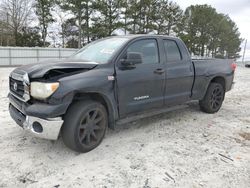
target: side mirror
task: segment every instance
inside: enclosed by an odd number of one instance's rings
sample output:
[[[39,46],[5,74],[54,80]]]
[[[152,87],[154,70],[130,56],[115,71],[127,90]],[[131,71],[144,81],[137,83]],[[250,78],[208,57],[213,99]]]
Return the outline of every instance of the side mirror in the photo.
[[[127,54],[127,58],[125,59],[121,59],[121,64],[124,66],[131,66],[133,65],[142,63],[142,57],[141,53],[133,52],[128,52]]]

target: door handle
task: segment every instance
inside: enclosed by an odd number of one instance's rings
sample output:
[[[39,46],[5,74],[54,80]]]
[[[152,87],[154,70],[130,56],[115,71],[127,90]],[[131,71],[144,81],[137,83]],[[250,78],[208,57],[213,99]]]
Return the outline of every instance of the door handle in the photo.
[[[160,68],[157,69],[153,72],[156,74],[162,74],[166,71],[164,69]]]

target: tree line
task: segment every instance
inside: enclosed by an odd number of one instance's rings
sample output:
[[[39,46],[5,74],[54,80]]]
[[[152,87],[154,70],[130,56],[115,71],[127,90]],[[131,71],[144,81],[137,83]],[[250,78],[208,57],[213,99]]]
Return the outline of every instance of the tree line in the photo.
[[[235,23],[228,15],[220,14],[212,7],[208,5],[191,5],[183,11],[178,4],[169,0],[31,0],[0,0],[0,45],[3,46],[56,46],[74,48],[80,48],[91,41],[118,33],[129,34],[146,34],[150,33],[175,36],[180,37],[186,44],[188,48],[193,55],[218,57],[237,58],[239,55],[241,40],[239,31]],[[47,39],[52,39],[52,44]]]

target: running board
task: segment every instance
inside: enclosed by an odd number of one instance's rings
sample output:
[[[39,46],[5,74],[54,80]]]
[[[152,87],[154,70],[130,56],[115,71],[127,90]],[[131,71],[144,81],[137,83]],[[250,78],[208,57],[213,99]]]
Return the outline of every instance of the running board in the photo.
[[[133,116],[131,116],[121,119],[116,122],[117,125],[125,124],[133,121],[138,121],[136,120],[142,119],[144,118],[153,116],[164,113],[174,111],[181,109],[183,109],[188,107],[190,107],[186,104],[182,105],[179,105],[171,107],[168,107],[157,109],[152,110],[144,112],[144,113],[137,114]]]

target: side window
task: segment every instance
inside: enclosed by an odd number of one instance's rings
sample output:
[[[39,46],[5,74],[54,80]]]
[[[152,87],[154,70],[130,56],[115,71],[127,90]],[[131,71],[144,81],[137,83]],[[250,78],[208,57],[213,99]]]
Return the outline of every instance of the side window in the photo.
[[[140,40],[133,43],[127,48],[127,52],[134,52],[141,53],[142,57],[142,59],[143,63],[148,64],[155,63],[159,63],[159,59],[158,48],[157,41],[154,39],[142,39],[144,40]]]
[[[180,61],[182,59],[179,48],[175,41],[171,40],[164,40],[164,44],[165,52],[167,57],[167,61],[169,62]]]

